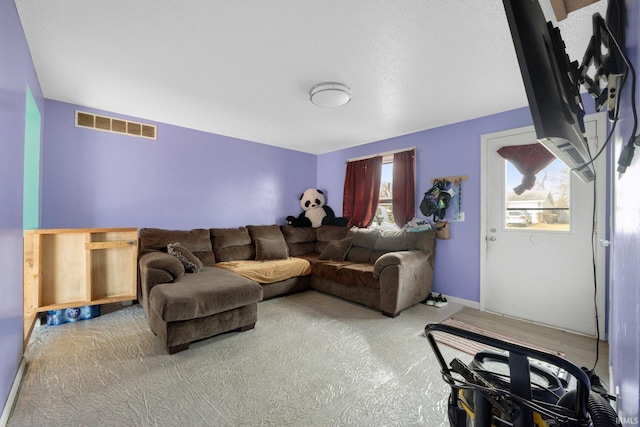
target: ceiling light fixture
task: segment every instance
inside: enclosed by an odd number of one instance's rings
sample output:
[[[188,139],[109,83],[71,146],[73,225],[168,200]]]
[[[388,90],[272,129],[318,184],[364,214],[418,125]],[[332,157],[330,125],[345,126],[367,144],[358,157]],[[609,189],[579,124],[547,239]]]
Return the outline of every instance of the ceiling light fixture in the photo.
[[[341,83],[331,82],[325,82],[313,86],[310,92],[310,99],[313,104],[322,107],[338,107],[347,104],[351,99],[351,89],[347,86]]]

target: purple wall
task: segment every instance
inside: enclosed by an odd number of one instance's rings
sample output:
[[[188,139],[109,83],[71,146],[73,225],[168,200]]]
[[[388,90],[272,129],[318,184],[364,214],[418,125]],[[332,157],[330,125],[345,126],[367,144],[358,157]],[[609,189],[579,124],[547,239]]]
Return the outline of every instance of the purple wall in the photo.
[[[640,412],[640,266],[638,261],[640,250],[640,150],[636,149],[632,164],[624,175],[613,178],[613,223],[609,297],[610,301],[610,319],[609,323],[610,357],[613,384],[619,388],[620,397],[618,410],[624,424],[638,424]],[[637,24],[640,19],[640,3],[636,0],[626,0],[628,16],[627,23],[627,52],[636,70],[640,70],[640,55],[638,51],[640,39],[640,29]],[[621,120],[616,136],[614,162],[618,160],[622,147],[627,141],[632,131],[632,113],[629,107],[630,97],[630,85],[627,85],[622,101]],[[636,98],[640,100],[640,91],[636,91]]]
[[[90,227],[154,227],[184,229],[203,227],[233,227],[250,224],[283,224],[286,215],[298,215],[301,211],[298,197],[305,189],[316,185],[316,156],[294,151],[170,125],[142,120],[54,101],[45,100],[42,188],[42,228]],[[156,141],[77,127],[74,123],[76,109],[158,125]]]
[[[41,91],[14,3],[8,0],[0,0],[0,252],[0,326],[0,404],[0,408],[4,407],[22,357],[22,335],[23,301],[22,297],[23,211],[24,133],[26,98],[26,88],[28,84],[41,112],[43,103]]]
[[[525,108],[317,156],[159,123],[157,141],[131,137],[76,127],[74,123],[74,109],[139,120],[54,101],[45,100],[43,156],[42,228],[131,226],[136,227],[190,228],[215,226],[228,227],[250,224],[284,223],[284,216],[300,214],[298,195],[307,188],[316,186],[325,191],[328,203],[340,216],[346,159],[417,146],[417,190],[416,213],[420,215],[417,206],[421,197],[431,185],[431,178],[454,175],[468,175],[470,180],[464,182],[462,206],[467,220],[452,223],[452,239],[438,242],[434,283],[434,291],[477,302],[480,295],[480,135],[531,124],[529,109]]]
[[[481,135],[502,130],[530,125],[532,121],[528,107],[438,128],[415,133],[319,156],[318,161],[318,185],[326,188],[331,196],[331,205],[337,213],[342,211],[342,197],[344,178],[346,168],[345,163],[348,159],[412,147],[417,147],[416,168],[416,216],[423,217],[418,207],[423,195],[431,186],[431,179],[446,176],[468,175],[469,179],[462,184],[462,210],[465,214],[465,222],[451,222],[451,237],[448,241],[438,240],[434,276],[434,291],[472,301],[478,302],[480,297],[480,211]],[[452,210],[448,210],[447,219],[452,220]]]
[[[434,287],[436,291],[472,301],[479,301],[480,221],[480,135],[531,124],[530,114],[526,108],[317,156],[158,123],[158,141],[153,141],[77,128],[73,124],[75,106],[43,99],[13,1],[0,0],[0,201],[0,293],[0,323],[0,404],[5,402],[20,361],[22,350],[22,195],[25,88],[29,84],[43,115],[42,228],[122,226],[181,228],[281,223],[285,215],[299,215],[298,195],[307,188],[316,186],[326,191],[328,204],[340,215],[346,159],[417,146],[417,199],[430,187],[431,178],[450,175],[469,175],[469,180],[464,183],[462,207],[467,221],[452,223],[452,239],[438,242]],[[614,195],[611,270],[609,331],[613,377],[621,392],[620,411],[624,417],[638,417],[640,410],[640,303],[638,255],[640,251],[640,162],[640,150],[625,176],[613,182]],[[629,25],[627,48],[636,67],[640,68],[638,27]],[[639,22],[640,6],[636,0],[626,0],[631,23]],[[623,122],[618,135],[629,135],[631,112],[623,107]],[[616,145],[616,161],[622,144],[620,136]],[[85,111],[100,111],[79,107]]]

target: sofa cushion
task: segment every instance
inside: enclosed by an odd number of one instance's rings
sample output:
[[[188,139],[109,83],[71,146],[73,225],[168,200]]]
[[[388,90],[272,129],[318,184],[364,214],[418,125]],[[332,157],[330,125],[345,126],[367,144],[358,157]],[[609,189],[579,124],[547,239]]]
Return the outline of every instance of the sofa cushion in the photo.
[[[290,256],[298,256],[314,252],[316,244],[316,229],[311,227],[295,227],[288,225],[282,225],[280,228],[289,249]]]
[[[414,236],[415,242],[415,249],[423,251],[431,254],[434,252],[436,240],[435,239],[435,230],[426,230],[426,231],[407,233]]]
[[[374,265],[369,263],[352,263],[341,268],[337,272],[335,281],[342,284],[346,285],[376,289],[380,288],[379,281],[374,276]]]
[[[345,261],[322,260],[318,258],[312,259],[307,258],[312,264],[312,275],[316,277],[333,281],[349,286],[364,287],[376,289],[380,287],[379,282],[374,276],[374,265],[367,263],[357,263]]]
[[[352,240],[352,245],[362,247],[373,249],[380,235],[380,231],[375,229],[367,229],[361,228],[353,227],[349,229],[347,234]]]
[[[381,230],[375,243],[373,251],[371,255],[371,262],[374,263],[383,255],[390,252],[410,250],[415,249],[417,238],[413,235],[417,233],[409,233],[398,230],[397,231],[391,230]]]
[[[337,274],[338,270],[350,264],[348,261],[321,260],[317,254],[314,258],[304,258],[311,262],[312,270],[311,274],[316,277],[323,278],[328,280],[335,281]]]
[[[139,250],[141,253],[152,250],[167,252],[167,245],[172,243],[179,242],[202,261],[203,265],[208,266],[214,265],[216,261],[212,248],[211,240],[209,234],[209,230],[203,229],[193,229],[188,231],[153,228],[142,228],[139,232]]]
[[[262,284],[271,284],[288,280],[297,277],[308,276],[311,272],[311,266],[309,261],[298,257],[293,257],[285,259],[263,261],[247,260],[234,261],[217,263],[216,268],[226,269],[253,281]]]
[[[348,227],[333,226],[327,225],[322,225],[316,229],[316,239],[315,252],[322,253],[325,248],[329,242],[336,240],[340,240],[347,236],[349,229]]]
[[[160,284],[153,287],[149,294],[149,307],[153,310],[166,322],[189,320],[227,311],[250,304],[259,302],[262,298],[262,287],[257,283],[229,271],[213,267],[207,267],[198,274],[185,275],[178,279],[174,283]]]
[[[375,244],[371,257],[371,262],[374,263],[383,255],[387,253],[404,251],[419,250],[425,252],[429,257],[429,262],[432,268],[434,267],[434,257],[432,256],[435,250],[435,232],[432,230],[427,230],[416,232],[408,232],[383,230]]]
[[[347,237],[343,239],[330,241],[321,254],[320,258],[325,259],[341,261],[345,260],[347,254],[352,246],[351,242],[351,238]]]
[[[250,236],[248,228],[244,227],[238,228],[214,228],[210,229],[212,246],[217,261],[222,262],[241,260],[255,260],[255,249]]]
[[[284,239],[257,238],[255,242],[256,260],[261,261],[274,260],[287,259],[289,256],[288,247]]]
[[[372,261],[373,249],[356,246],[352,245],[347,255],[347,260],[351,262],[362,263],[371,263]]]
[[[359,263],[372,263],[373,261],[372,257],[375,244],[380,234],[378,230],[363,229],[354,227],[352,227],[348,232],[347,236],[351,238],[352,246],[347,255],[346,260]]]
[[[401,231],[381,230],[374,246],[374,250],[398,251],[411,250],[415,249],[418,233],[410,233]]]
[[[262,225],[258,226],[250,225],[246,227],[249,231],[249,233],[251,238],[254,243],[258,239],[264,239],[281,240],[285,242],[284,236],[278,225]]]
[[[197,273],[203,268],[203,264],[201,260],[194,255],[188,248],[184,247],[181,243],[177,242],[178,243],[168,244],[167,247],[167,252],[171,255],[175,256],[183,265],[186,272],[193,273]]]

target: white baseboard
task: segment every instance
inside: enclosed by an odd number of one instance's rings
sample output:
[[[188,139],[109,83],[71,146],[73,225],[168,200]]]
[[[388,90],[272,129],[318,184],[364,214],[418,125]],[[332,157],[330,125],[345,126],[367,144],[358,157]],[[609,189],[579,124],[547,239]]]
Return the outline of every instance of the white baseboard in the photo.
[[[9,394],[0,418],[0,427],[6,427],[10,414],[15,402],[20,384],[26,367],[26,360],[23,356],[15,377]]]
[[[479,310],[480,306],[479,302],[469,300],[451,296],[447,295],[444,295],[449,302],[451,302],[459,304],[464,306],[467,307]]]

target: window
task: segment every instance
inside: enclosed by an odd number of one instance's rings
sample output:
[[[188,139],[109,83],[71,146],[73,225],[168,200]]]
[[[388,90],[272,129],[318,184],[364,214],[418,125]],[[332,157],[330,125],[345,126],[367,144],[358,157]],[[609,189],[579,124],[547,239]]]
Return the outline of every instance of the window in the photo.
[[[343,215],[349,219],[349,226],[366,227],[382,227],[394,230],[398,230],[413,218],[415,211],[415,148],[405,151],[401,151],[360,159],[354,159],[347,162],[343,200]],[[385,175],[383,179],[383,163]]]
[[[570,231],[570,169],[556,158],[552,163],[536,174],[535,186],[519,195],[512,190],[521,183],[522,175],[511,162],[506,161],[506,185],[505,204],[506,208],[505,225],[511,229],[527,229],[563,231]]]
[[[393,214],[393,155],[385,155],[383,158],[379,196],[378,204],[374,221],[372,227],[388,229],[400,229],[396,226]]]

